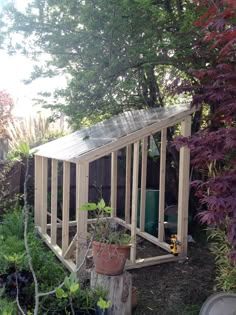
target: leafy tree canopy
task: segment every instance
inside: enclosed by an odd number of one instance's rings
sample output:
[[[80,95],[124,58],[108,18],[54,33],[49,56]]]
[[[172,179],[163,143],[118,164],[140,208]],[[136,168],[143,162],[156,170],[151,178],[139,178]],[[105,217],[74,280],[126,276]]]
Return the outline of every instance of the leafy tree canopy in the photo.
[[[13,5],[9,5],[6,9],[2,20],[5,40],[11,52],[19,51],[36,59],[40,55],[46,53],[51,57],[43,66],[36,67],[30,79],[35,79],[39,77],[51,77],[63,72],[67,77],[68,83],[66,88],[55,91],[53,108],[65,113],[70,119],[75,128],[79,127],[84,117],[93,121],[132,108],[163,106],[167,100],[163,96],[163,92],[173,80],[179,77],[183,79],[194,79],[187,72],[195,64],[195,69],[205,63],[203,51],[199,49],[197,33],[192,26],[192,22],[197,18],[192,1],[176,0],[81,0],[34,0],[29,4],[24,12],[18,11]],[[48,105],[47,98],[44,104]]]

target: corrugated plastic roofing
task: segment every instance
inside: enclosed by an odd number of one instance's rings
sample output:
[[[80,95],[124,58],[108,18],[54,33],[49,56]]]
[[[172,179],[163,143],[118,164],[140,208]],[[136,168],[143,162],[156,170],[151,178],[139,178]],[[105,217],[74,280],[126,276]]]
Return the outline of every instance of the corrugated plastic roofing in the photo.
[[[174,107],[160,108],[156,108],[145,110],[137,110],[125,112],[121,114],[87,128],[83,128],[80,130],[55,140],[42,145],[32,150],[37,155],[64,161],[75,162],[82,160],[93,160],[100,156],[105,155],[128,144],[138,140],[161,129],[161,128],[170,126],[176,123],[194,111],[194,109],[190,109],[189,106],[172,106]]]

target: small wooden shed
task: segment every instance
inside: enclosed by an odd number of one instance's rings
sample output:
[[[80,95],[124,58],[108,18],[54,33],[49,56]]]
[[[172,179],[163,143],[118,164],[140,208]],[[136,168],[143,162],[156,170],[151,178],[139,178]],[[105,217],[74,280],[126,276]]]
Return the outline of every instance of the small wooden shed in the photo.
[[[180,149],[179,174],[178,212],[177,226],[178,256],[170,255],[170,245],[165,241],[164,222],[165,196],[166,161],[167,128],[181,123],[181,135],[190,137],[191,131],[191,115],[195,110],[187,106],[172,107],[130,111],[119,115],[88,128],[84,128],[78,131],[38,147],[34,150],[35,158],[35,224],[41,236],[51,249],[69,270],[74,271],[82,262],[86,253],[88,225],[92,223],[94,219],[89,219],[86,211],[76,211],[76,219],[71,222],[69,214],[70,170],[70,163],[76,163],[76,210],[82,205],[92,200],[88,200],[89,164],[93,161],[107,155],[111,155],[111,194],[110,201],[113,211],[111,215],[116,222],[130,230],[133,240],[130,254],[130,258],[127,262],[127,269],[138,268],[151,265],[183,259],[187,254],[188,205],[189,199],[189,173],[190,155],[188,147],[184,147]],[[156,236],[151,235],[145,231],[145,211],[147,152],[148,137],[161,132],[159,200],[159,210],[158,231]],[[120,149],[126,149],[126,177],[124,218],[118,217],[116,209],[117,197],[117,156]],[[167,251],[166,255],[137,259],[136,254],[136,235]],[[58,189],[58,164],[60,160],[63,164],[62,218],[58,219],[57,207]],[[137,216],[139,165],[141,163],[140,207],[139,228],[137,228]],[[50,205],[48,205],[48,191],[49,183],[48,174],[50,162]],[[71,239],[70,229],[73,225],[75,233]],[[59,228],[61,237],[61,245],[57,241]]]

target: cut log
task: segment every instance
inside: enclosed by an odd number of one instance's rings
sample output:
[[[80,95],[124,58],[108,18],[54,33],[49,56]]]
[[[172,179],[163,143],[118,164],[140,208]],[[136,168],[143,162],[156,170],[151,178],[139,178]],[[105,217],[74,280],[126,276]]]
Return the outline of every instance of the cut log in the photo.
[[[106,314],[111,315],[131,315],[132,309],[131,299],[132,295],[132,277],[130,273],[126,272],[120,275],[116,276],[109,276],[101,274],[96,273],[93,269],[91,273],[91,278],[90,282],[91,288],[102,287],[108,291],[108,297],[109,301],[113,304]]]

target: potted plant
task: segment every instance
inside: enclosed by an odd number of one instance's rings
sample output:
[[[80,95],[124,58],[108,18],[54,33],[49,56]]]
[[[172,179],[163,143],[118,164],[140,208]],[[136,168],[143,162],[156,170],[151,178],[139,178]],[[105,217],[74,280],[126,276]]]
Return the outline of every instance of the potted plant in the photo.
[[[124,269],[127,257],[128,259],[131,243],[131,239],[130,235],[120,228],[116,222],[109,216],[112,211],[112,208],[105,205],[103,198],[97,203],[88,203],[81,207],[81,210],[92,211],[97,214],[95,216],[97,219],[95,224],[93,227],[93,243],[92,245],[93,259],[95,267],[95,271],[98,273],[108,275],[118,275],[123,273]]]

